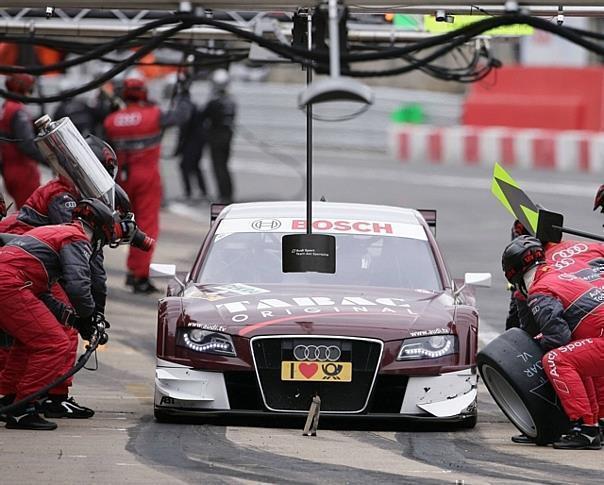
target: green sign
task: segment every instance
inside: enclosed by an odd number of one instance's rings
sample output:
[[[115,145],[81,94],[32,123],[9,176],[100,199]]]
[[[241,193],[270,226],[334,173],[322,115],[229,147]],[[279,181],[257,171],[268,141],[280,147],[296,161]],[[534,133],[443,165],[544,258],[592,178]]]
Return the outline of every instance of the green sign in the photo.
[[[499,164],[495,164],[494,169],[491,190],[493,194],[514,217],[521,222],[526,229],[534,236],[537,232],[539,209],[524,192],[506,171]]]
[[[432,33],[439,34],[448,32],[468,25],[490,17],[481,15],[454,15],[454,23],[442,22],[437,22],[434,16],[430,15],[424,15],[424,31]],[[526,36],[533,35],[534,31],[533,27],[526,25],[511,25],[507,26],[503,26],[484,32],[484,35],[497,36]]]

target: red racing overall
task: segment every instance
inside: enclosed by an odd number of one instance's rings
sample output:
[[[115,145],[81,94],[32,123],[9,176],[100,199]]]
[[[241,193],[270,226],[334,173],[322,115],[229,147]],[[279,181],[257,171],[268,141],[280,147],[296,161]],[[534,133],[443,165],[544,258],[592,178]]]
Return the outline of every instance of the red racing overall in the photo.
[[[119,167],[118,183],[124,188],[130,199],[137,224],[150,238],[157,239],[159,232],[159,216],[161,201],[160,150],[162,123],[162,115],[158,105],[146,102],[131,102],[125,108],[112,113],[105,119],[104,128],[109,142],[117,152]],[[126,266],[135,278],[147,278],[149,274],[149,267],[152,260],[153,250],[146,252],[131,246]]]
[[[569,418],[574,421],[582,419],[585,424],[593,424],[598,419],[598,404],[592,379],[596,379],[596,386],[604,376],[604,354],[602,350],[604,343],[604,290],[574,274],[561,272],[548,264],[537,268],[534,280],[529,290],[528,304],[543,335],[541,344],[548,352],[543,356],[542,363],[545,371],[553,385]]]
[[[64,287],[71,303],[80,317],[89,317],[94,311],[95,306],[91,291],[90,271],[91,245],[81,223],[68,224],[36,228],[0,248],[0,304],[3,310],[0,314],[0,327],[15,339],[13,344],[7,365],[0,375],[0,394],[16,394],[16,399],[20,400],[48,384],[67,371],[73,364],[70,352],[71,342],[59,320],[63,320],[63,315],[54,315],[42,299],[49,299],[50,285],[60,277],[64,282]]]
[[[578,240],[566,240],[556,244],[548,244],[545,251],[547,263],[551,262],[555,268],[562,272],[572,274],[601,288],[604,287],[604,245],[600,243],[594,243]],[[604,419],[604,377],[595,377],[591,383],[586,378],[585,383],[587,390],[595,389],[588,394],[596,393],[597,397],[599,411],[594,409],[594,414],[599,415],[600,419]]]
[[[40,184],[40,173],[36,161],[26,154],[17,143],[2,142],[0,146],[0,153],[2,161],[2,173],[7,191],[15,201],[16,205],[19,209]],[[17,138],[21,136],[14,128],[14,124],[17,117],[27,118],[31,125],[31,120],[24,108],[24,104],[7,99],[4,104],[0,116],[0,134],[7,138]]]
[[[59,177],[36,189],[19,211],[19,212],[0,222],[0,232],[21,235],[35,227],[66,223],[71,221],[71,213],[77,202],[81,197],[78,191],[69,180]],[[103,267],[102,255],[97,255],[91,263],[92,291],[98,311],[103,312],[106,298],[106,276]],[[78,333],[74,328],[63,327],[70,340],[69,358],[71,363],[75,362],[79,340]],[[56,283],[51,286],[51,292],[53,297],[67,306],[72,306],[68,298],[60,284]],[[52,395],[59,395],[68,394],[68,390],[73,382],[73,376],[49,392]],[[0,371],[4,366],[3,361],[7,361],[9,349],[5,347],[0,347]]]

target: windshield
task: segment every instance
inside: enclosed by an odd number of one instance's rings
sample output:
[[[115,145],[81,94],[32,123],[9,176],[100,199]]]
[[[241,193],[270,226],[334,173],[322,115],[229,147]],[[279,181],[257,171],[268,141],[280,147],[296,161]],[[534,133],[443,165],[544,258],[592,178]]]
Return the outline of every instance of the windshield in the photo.
[[[438,291],[443,289],[431,248],[427,240],[377,235],[336,235],[336,274],[310,273],[282,273],[281,240],[284,233],[265,233],[224,233],[215,235],[212,246],[196,282],[204,284],[248,283],[261,284],[308,285],[343,285],[369,287],[385,287],[419,289]]]

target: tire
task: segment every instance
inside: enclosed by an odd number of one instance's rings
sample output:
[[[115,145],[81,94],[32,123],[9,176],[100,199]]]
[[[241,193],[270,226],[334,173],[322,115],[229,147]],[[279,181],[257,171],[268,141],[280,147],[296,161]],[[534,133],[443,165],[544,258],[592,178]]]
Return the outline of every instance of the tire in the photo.
[[[534,439],[539,446],[550,443],[568,430],[569,422],[558,401],[557,397],[542,368],[541,359],[544,353],[537,343],[526,332],[514,327],[492,341],[476,355],[479,373],[491,395],[504,414],[521,432]]]

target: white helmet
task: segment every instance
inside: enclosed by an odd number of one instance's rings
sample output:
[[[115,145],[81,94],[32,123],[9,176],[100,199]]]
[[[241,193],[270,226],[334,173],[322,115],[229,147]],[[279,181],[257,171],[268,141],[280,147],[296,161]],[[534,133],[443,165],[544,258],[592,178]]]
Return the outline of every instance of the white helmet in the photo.
[[[221,89],[225,89],[229,84],[230,78],[228,71],[224,69],[217,69],[212,73],[211,80],[212,84],[217,88]]]

